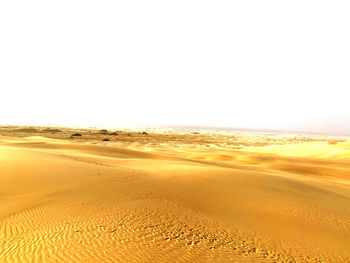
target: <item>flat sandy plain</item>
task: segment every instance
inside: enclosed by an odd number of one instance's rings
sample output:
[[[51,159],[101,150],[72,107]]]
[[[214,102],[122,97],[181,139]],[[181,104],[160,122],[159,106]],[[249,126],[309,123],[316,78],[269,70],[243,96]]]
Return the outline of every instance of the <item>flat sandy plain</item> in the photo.
[[[113,135],[110,131],[89,130],[57,129],[40,127],[30,128],[9,126],[0,128],[0,262],[277,262],[350,262],[350,142],[345,138],[314,137],[289,135],[239,134],[169,130],[122,130]],[[79,133],[83,136],[70,138],[72,133]],[[111,141],[101,141],[107,137]]]

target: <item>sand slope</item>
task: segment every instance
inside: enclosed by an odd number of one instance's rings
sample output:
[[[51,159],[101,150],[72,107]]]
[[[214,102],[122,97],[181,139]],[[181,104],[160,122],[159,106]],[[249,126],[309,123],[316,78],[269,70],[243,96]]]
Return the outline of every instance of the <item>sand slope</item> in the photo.
[[[16,138],[0,136],[0,262],[350,262],[350,168],[349,143],[306,142],[299,144],[286,144],[261,147],[247,147],[236,150],[221,148],[195,147],[183,147],[164,144],[161,148],[148,145],[132,147],[101,143],[77,142],[36,137]]]

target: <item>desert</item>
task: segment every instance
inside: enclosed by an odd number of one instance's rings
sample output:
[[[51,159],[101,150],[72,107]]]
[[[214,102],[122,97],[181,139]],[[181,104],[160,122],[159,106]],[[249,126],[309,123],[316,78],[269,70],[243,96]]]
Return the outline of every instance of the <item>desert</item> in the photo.
[[[0,262],[350,262],[350,143],[347,137],[306,136],[302,135],[236,133],[213,131],[193,131],[174,129],[131,129],[113,130],[83,129],[60,127],[31,127],[1,126],[0,134]]]
[[[350,263],[350,33],[350,1],[321,1],[317,0],[281,1],[277,0],[225,1],[182,0],[176,1],[153,0],[149,1],[18,0],[0,2],[0,263]]]

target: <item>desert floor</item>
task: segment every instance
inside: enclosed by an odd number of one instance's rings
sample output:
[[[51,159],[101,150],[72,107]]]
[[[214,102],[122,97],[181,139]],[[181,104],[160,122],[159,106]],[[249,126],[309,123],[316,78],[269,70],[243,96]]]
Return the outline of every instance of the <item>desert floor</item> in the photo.
[[[237,134],[204,131],[196,132],[173,130],[137,130],[103,131],[99,130],[31,127],[0,127],[0,262],[350,262],[350,142],[345,138],[312,137],[291,135]],[[75,132],[83,136],[71,136]]]

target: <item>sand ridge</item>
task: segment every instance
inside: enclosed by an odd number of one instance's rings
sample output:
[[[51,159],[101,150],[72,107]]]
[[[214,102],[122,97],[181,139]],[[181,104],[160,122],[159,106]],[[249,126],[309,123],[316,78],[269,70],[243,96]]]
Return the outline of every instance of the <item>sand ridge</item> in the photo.
[[[187,134],[181,143],[159,136],[158,143],[155,135],[126,135],[110,142],[87,139],[48,138],[32,134],[16,137],[5,133],[0,139],[0,262],[350,262],[350,168],[348,156],[349,143],[345,141],[335,143],[314,139],[293,142],[290,138],[274,139],[270,146],[249,135],[246,139],[247,146],[241,146],[245,136],[240,134],[240,148],[225,144],[222,135],[203,135],[204,142],[192,147],[191,140],[198,141],[201,134]],[[213,146],[207,146],[209,139]]]

